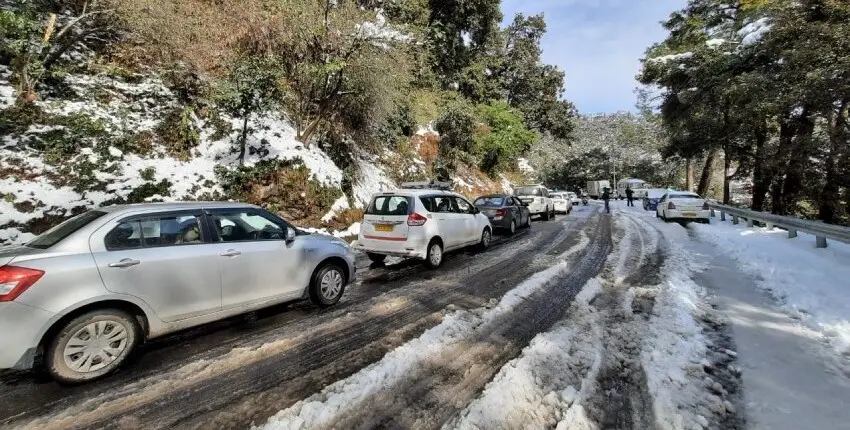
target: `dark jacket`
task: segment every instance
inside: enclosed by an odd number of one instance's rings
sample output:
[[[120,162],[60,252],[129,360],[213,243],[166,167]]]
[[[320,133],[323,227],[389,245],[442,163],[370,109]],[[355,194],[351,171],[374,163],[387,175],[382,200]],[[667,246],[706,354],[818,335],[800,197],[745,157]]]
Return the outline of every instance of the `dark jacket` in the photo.
[[[633,190],[631,188],[627,188],[625,191],[626,196],[628,197],[632,197],[633,193]]]
[[[606,191],[603,192],[601,198],[606,201],[610,199],[610,192],[606,190]]]

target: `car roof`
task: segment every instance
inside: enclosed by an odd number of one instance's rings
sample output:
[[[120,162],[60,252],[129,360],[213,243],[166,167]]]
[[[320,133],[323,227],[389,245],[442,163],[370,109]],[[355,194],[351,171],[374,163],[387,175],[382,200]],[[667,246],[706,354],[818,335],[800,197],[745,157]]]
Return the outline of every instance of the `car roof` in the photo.
[[[691,196],[700,197],[698,193],[686,191],[668,191],[668,193],[671,197],[680,196]]]
[[[383,196],[388,195],[411,196],[434,195],[440,195],[461,196],[457,193],[443,190],[433,189],[397,189],[390,191],[385,191],[374,194],[373,197]]]
[[[114,205],[97,208],[96,210],[109,213],[133,212],[146,211],[171,211],[204,208],[259,208],[258,206],[246,203],[238,202],[206,201],[198,201],[196,202],[173,202],[151,203],[132,204]]]

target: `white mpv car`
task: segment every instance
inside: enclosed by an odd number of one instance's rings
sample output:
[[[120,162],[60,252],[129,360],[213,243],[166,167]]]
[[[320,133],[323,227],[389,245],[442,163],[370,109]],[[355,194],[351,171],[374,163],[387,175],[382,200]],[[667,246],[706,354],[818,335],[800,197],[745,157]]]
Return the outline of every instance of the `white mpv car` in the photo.
[[[432,189],[401,189],[395,191],[376,194],[367,208],[355,248],[365,252],[372,261],[381,262],[388,256],[408,257],[424,260],[434,269],[442,264],[444,252],[474,245],[484,248],[488,247],[491,241],[492,229],[488,218],[462,196],[451,192]]]

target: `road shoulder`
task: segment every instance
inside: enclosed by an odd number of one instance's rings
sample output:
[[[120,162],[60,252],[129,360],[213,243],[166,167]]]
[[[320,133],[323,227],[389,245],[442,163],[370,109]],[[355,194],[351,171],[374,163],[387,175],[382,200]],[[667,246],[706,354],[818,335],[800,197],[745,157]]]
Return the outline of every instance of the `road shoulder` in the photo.
[[[850,429],[850,410],[843,399],[850,399],[850,380],[828,364],[828,359],[822,352],[825,347],[817,334],[783,312],[762,290],[758,289],[755,280],[741,272],[734,261],[718,252],[714,246],[693,240],[688,245],[687,250],[705,257],[706,269],[694,277],[695,282],[716,297],[717,309],[727,316],[738,354],[737,359],[742,371],[748,422],[753,429],[769,429],[773,430],[811,428],[826,429]]]

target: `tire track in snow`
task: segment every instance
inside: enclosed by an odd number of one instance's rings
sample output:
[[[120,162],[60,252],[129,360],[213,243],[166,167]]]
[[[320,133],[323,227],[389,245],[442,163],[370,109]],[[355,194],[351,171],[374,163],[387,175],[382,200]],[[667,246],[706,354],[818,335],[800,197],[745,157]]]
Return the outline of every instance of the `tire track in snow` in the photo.
[[[409,366],[411,362],[399,359],[395,351],[375,367],[365,369],[350,380],[339,381],[319,394],[301,402],[271,419],[267,428],[285,428],[307,421],[311,428],[437,428],[474,398],[502,365],[514,357],[541,329],[545,330],[562,317],[569,303],[583,285],[600,270],[611,248],[608,218],[597,217],[596,227],[590,244],[578,258],[574,268],[563,263],[533,277],[516,289],[533,288],[538,289],[509,309],[498,308],[486,314],[487,321],[459,338],[443,340],[437,352],[415,364],[414,370],[400,379],[396,376],[385,378],[369,373],[386,371],[396,374],[399,366]],[[322,408],[336,405],[336,409],[329,412]],[[370,395],[364,400],[362,390],[367,390]],[[315,415],[318,410],[327,413]],[[376,377],[381,383],[373,382]]]

